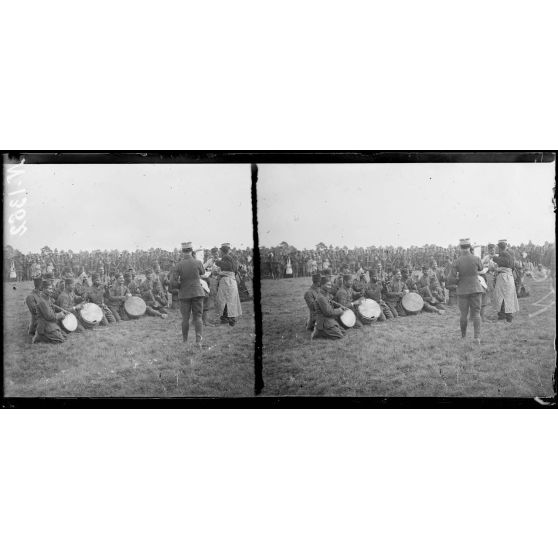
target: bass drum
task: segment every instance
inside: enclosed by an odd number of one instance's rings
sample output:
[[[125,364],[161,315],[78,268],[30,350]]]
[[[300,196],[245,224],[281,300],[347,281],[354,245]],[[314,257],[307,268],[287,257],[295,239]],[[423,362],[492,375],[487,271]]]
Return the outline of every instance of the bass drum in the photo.
[[[61,328],[67,333],[75,332],[78,326],[78,321],[75,315],[71,313],[67,313],[60,321]]]
[[[144,315],[146,311],[146,305],[145,301],[141,298],[136,296],[131,296],[126,299],[124,303],[124,307],[127,314],[132,318],[138,318]]]
[[[85,325],[89,327],[92,327],[99,324],[102,320],[104,315],[102,310],[97,304],[91,303],[85,303],[83,307],[80,311],[80,316]]]
[[[357,308],[357,313],[361,321],[365,324],[369,324],[377,320],[380,316],[382,312],[380,305],[376,301],[372,299],[364,299]]]
[[[356,323],[356,315],[351,309],[347,309],[339,316],[339,320],[342,326],[346,329],[353,328]]]
[[[401,301],[401,303],[405,311],[409,314],[416,314],[421,311],[424,305],[423,298],[419,294],[414,292],[409,293],[405,294]]]

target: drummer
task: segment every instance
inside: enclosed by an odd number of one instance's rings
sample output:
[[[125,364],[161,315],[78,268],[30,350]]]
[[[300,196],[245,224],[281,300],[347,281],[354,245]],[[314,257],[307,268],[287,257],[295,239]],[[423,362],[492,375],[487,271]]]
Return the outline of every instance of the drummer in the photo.
[[[75,331],[77,333],[84,333],[85,329],[81,322],[79,314],[79,310],[83,306],[84,298],[76,295],[74,291],[74,279],[71,277],[65,279],[65,287],[56,300],[56,305],[74,314],[78,320],[77,327]]]
[[[92,285],[88,290],[85,297],[87,301],[97,305],[103,310],[103,318],[99,325],[106,326],[110,323],[115,323],[115,318],[109,308],[105,303],[104,299],[105,291],[104,287],[101,283],[99,273],[92,273]]]
[[[422,275],[417,283],[412,285],[408,281],[407,284],[410,292],[417,292],[423,299],[424,304],[423,307],[423,311],[441,314],[443,313],[443,307],[438,299],[433,294],[430,287],[431,283],[431,277],[428,269],[426,266],[422,266]]]
[[[310,339],[322,338],[331,339],[336,339],[343,338],[345,334],[344,330],[340,326],[335,318],[343,314],[343,310],[339,308],[334,308],[329,301],[329,294],[332,288],[331,280],[329,276],[323,276],[320,282],[320,290],[315,301],[314,305],[316,317],[316,322]]]
[[[343,282],[341,286],[335,294],[334,300],[339,304],[351,310],[355,311],[357,305],[354,301],[361,297],[359,292],[355,293],[352,288],[353,280],[352,276],[349,274],[343,274]],[[357,318],[354,327],[356,329],[361,328],[364,324]]]
[[[130,293],[134,296],[139,296],[139,287],[137,284],[131,271],[128,271],[124,273],[124,284],[128,289]]]
[[[107,303],[111,312],[115,319],[116,323],[129,320],[129,317],[124,308],[124,302],[128,296],[132,296],[128,288],[124,284],[124,276],[120,273],[117,277],[113,285],[108,289],[107,298]]]
[[[380,315],[376,320],[380,322],[394,317],[392,312],[390,308],[382,298],[382,285],[378,282],[378,278],[374,270],[370,278],[370,283],[367,283],[365,288],[364,295],[367,298],[374,300],[379,304],[382,311]]]
[[[53,305],[52,298],[54,295],[54,287],[51,281],[43,281],[41,285],[41,291],[37,307],[37,327],[32,342],[33,343],[43,342],[48,343],[62,343],[66,340],[66,336],[59,326],[58,321],[64,317],[65,313],[56,311]]]
[[[399,316],[406,316],[407,314],[401,304],[401,300],[408,290],[406,285],[402,278],[402,274],[399,269],[395,271],[394,275],[387,285],[385,290],[386,302],[392,313],[395,318]]]

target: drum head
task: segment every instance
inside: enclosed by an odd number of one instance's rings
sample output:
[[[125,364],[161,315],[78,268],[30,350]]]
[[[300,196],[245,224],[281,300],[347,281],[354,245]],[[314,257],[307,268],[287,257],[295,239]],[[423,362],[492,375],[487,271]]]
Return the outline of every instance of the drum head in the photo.
[[[381,308],[379,304],[375,300],[371,299],[365,299],[358,307],[358,312],[364,319],[373,320],[377,319],[381,314]]]
[[[354,312],[352,310],[348,309],[343,312],[343,313],[339,318],[342,325],[346,328],[351,328],[355,325],[356,321],[356,317]]]
[[[422,310],[424,303],[423,298],[417,293],[412,292],[408,293],[402,298],[401,303],[404,309],[409,313],[416,313]]]
[[[61,321],[62,328],[67,332],[69,333],[73,332],[77,329],[78,323],[76,316],[70,313],[65,315],[65,316]]]
[[[145,313],[146,309],[146,304],[144,300],[140,297],[132,296],[133,297],[128,297],[124,303],[125,311],[132,317],[140,317]]]
[[[80,315],[84,322],[91,325],[97,325],[102,321],[103,317],[103,312],[101,308],[97,305],[93,303],[86,303],[80,311]]]

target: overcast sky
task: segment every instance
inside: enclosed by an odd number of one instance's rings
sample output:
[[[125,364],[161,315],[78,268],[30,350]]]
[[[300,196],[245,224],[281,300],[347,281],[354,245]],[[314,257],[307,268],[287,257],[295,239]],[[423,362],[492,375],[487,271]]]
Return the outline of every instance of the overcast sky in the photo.
[[[259,243],[263,246],[274,246],[284,241],[298,248],[312,248],[320,242],[337,246],[421,246],[425,244],[455,245],[463,236],[483,245],[506,237],[511,243],[554,241],[554,217],[552,200],[555,168],[553,163],[482,164],[470,163],[418,164],[357,164],[259,165],[258,188]]]
[[[235,247],[252,247],[251,178],[249,165],[221,165],[153,164],[149,165],[117,164],[111,165],[23,165],[23,174],[11,180],[5,193],[21,188],[25,188],[25,195],[7,196],[7,200],[26,197],[25,212],[27,231],[23,236],[10,235],[7,220],[13,210],[5,203],[5,244],[9,244],[25,253],[38,251],[43,246],[74,251],[100,249],[129,250],[155,248],[170,249],[179,248],[181,242],[190,241],[197,247],[210,248],[229,241]]]

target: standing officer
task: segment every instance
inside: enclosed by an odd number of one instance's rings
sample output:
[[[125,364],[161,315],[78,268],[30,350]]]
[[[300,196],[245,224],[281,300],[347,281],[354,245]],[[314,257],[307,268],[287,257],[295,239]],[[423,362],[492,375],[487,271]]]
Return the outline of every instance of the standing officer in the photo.
[[[202,262],[194,258],[192,254],[192,242],[184,242],[182,246],[183,259],[176,266],[174,272],[174,281],[179,284],[179,292],[178,296],[180,304],[180,309],[182,316],[182,330],[183,342],[187,342],[189,331],[189,325],[190,315],[193,314],[193,318],[196,336],[196,347],[201,349],[203,336],[203,323],[202,319],[203,309],[203,303],[205,292],[201,285],[201,277],[205,272]]]
[[[478,277],[479,273],[484,269],[480,258],[470,252],[471,244],[470,239],[461,239],[459,243],[461,254],[453,265],[448,281],[457,282],[457,290],[458,304],[460,312],[460,321],[461,335],[464,340],[466,336],[469,310],[473,319],[474,333],[474,342],[480,345],[481,320],[480,313],[483,289]]]

